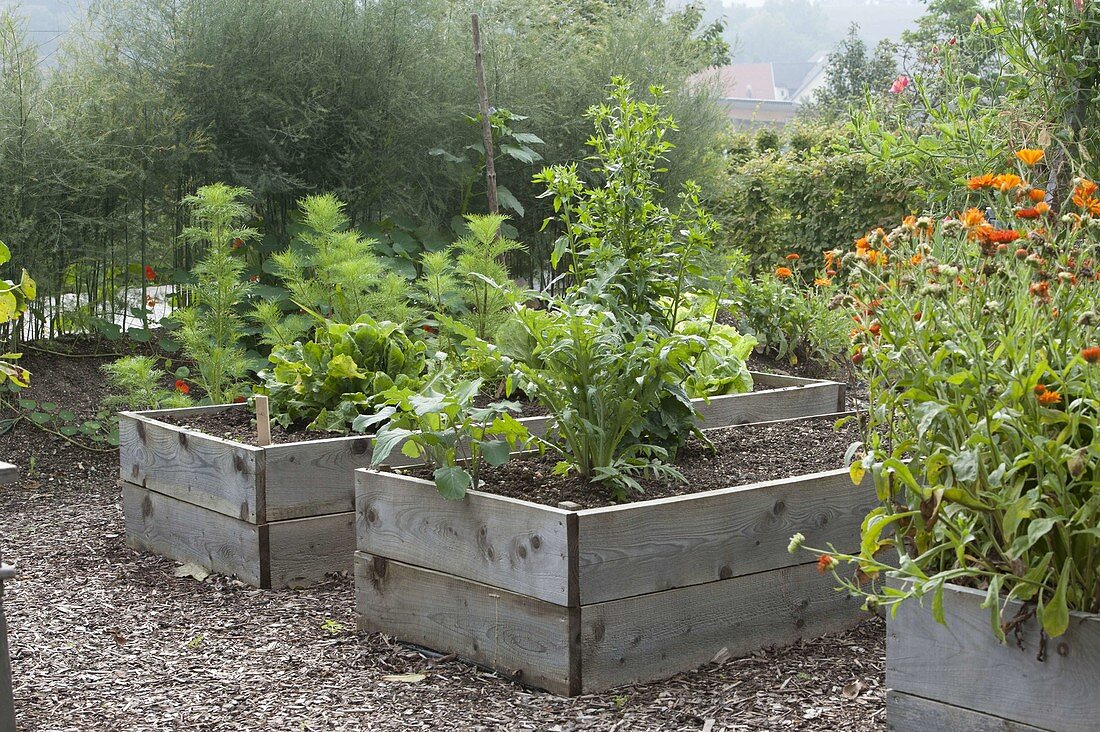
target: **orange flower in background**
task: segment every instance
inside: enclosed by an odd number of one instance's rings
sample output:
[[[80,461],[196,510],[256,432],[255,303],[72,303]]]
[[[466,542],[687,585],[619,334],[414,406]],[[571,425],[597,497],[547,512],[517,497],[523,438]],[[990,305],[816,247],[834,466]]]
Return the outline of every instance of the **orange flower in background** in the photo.
[[[972,190],[980,190],[980,189],[994,186],[995,176],[989,172],[983,175],[971,177],[967,182],[967,186]]]
[[[832,280],[827,278],[815,278],[813,282],[814,285],[820,287],[830,286],[832,284]]]
[[[923,260],[923,255],[920,253],[918,253],[913,255],[910,259],[911,265],[916,266],[920,264]]]
[[[190,391],[190,387],[186,382],[180,379],[175,382],[175,388],[180,394],[187,395]]]
[[[1041,395],[1047,391],[1045,384],[1039,383],[1033,388],[1034,394]]]
[[[800,259],[800,255],[796,253],[790,253],[785,256],[786,261],[795,261]]]
[[[1081,357],[1087,362],[1091,364],[1095,364],[1100,363],[1100,346],[1093,346],[1081,350]]]
[[[1000,174],[994,177],[994,187],[1005,193],[1023,184],[1023,179],[1014,174]]]
[[[1028,192],[1028,196],[1032,202],[1040,202],[1045,201],[1046,196],[1046,192],[1042,189],[1035,188],[1037,189],[1032,189]]]
[[[776,276],[781,279],[787,279],[793,276],[793,272],[789,268],[780,266],[776,268],[775,273]]]
[[[978,230],[979,238],[986,242],[994,244],[1011,243],[1019,239],[1021,235],[1019,231],[1012,229],[997,229],[987,226]]]
[[[1098,191],[1098,185],[1094,182],[1086,178],[1079,179],[1079,181],[1075,189],[1075,195],[1079,195],[1083,197],[1089,197]]]
[[[1043,159],[1045,155],[1044,151],[1039,149],[1023,149],[1015,152],[1015,156],[1026,165],[1030,167],[1033,166]]]
[[[1038,396],[1038,400],[1040,404],[1047,405],[1055,404],[1061,402],[1061,396],[1057,391],[1047,390]]]
[[[1037,206],[1028,208],[1020,209],[1015,212],[1015,217],[1021,219],[1037,219],[1042,215]]]
[[[962,220],[965,226],[969,228],[974,228],[986,224],[986,221],[984,212],[977,208],[969,208],[962,216]]]
[[[1032,296],[1044,301],[1049,300],[1049,284],[1045,281],[1032,284],[1029,288],[1029,291]]]
[[[144,274],[147,281],[153,281],[156,279],[157,275],[151,266],[145,264],[144,270]]]

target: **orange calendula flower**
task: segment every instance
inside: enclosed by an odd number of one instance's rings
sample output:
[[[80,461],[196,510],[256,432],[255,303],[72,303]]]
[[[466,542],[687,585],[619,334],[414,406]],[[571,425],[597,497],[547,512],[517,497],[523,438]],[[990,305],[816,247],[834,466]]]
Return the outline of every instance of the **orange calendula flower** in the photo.
[[[1033,390],[1035,394],[1040,395],[1046,392],[1047,390],[1045,385],[1041,383],[1037,383]]]
[[[793,272],[789,268],[780,266],[776,268],[775,273],[776,276],[781,279],[787,279],[793,276]]]
[[[986,223],[985,215],[984,212],[977,208],[970,208],[962,216],[963,223],[970,228],[974,228],[982,225]]]
[[[1023,185],[1023,179],[1014,174],[1000,174],[994,177],[994,187],[998,189],[1001,193],[1006,193],[1019,186]]]
[[[822,287],[830,286],[832,284],[832,280],[828,278],[819,278],[814,279],[813,283],[815,286]]]
[[[1099,186],[1090,179],[1082,178],[1079,181],[1075,189],[1075,195],[1088,198],[1097,192]]]
[[[190,392],[190,388],[188,384],[181,379],[175,382],[175,387],[177,391],[181,394],[185,395]]]
[[[839,560],[834,556],[827,554],[821,554],[817,561],[817,568],[819,573],[823,574],[833,569],[839,564]]]
[[[1081,357],[1087,362],[1091,364],[1095,364],[1100,363],[1100,346],[1093,346],[1081,350]]]
[[[1037,206],[1017,210],[1015,213],[1015,217],[1021,219],[1037,219],[1042,215]]]
[[[785,256],[786,261],[795,261],[800,259],[800,255],[796,253],[790,253]]]
[[[923,260],[923,256],[920,252],[911,256],[910,261],[911,265],[915,266],[920,264]]]
[[[1029,167],[1033,166],[1043,159],[1045,155],[1044,151],[1039,149],[1023,149],[1015,152],[1015,156],[1022,162]]]
[[[969,178],[966,186],[972,190],[980,190],[980,189],[994,186],[995,176],[991,173],[987,173]]]
[[[1055,404],[1061,402],[1061,396],[1057,391],[1047,390],[1038,396],[1038,400],[1040,404],[1047,405]]]
[[[1035,188],[1037,189],[1032,189],[1028,192],[1028,196],[1032,202],[1040,202],[1045,201],[1046,193],[1043,189],[1039,189]]]

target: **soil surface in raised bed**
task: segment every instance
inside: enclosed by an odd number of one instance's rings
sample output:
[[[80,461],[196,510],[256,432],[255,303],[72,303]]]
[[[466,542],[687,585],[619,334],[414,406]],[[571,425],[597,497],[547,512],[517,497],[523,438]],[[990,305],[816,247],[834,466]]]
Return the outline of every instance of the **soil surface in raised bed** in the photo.
[[[254,412],[251,406],[210,413],[187,415],[167,415],[154,417],[159,421],[246,445],[256,445],[258,439]],[[310,430],[299,430],[289,431],[273,421],[271,427],[271,444],[282,444],[302,441],[326,439],[346,436],[339,433]]]
[[[569,699],[527,689],[491,671],[399,643],[383,635],[356,633],[354,584],[346,575],[306,590],[258,590],[217,574],[198,581],[169,560],[127,548],[120,504],[117,448],[86,452],[22,419],[0,439],[0,458],[21,467],[21,481],[0,488],[0,547],[5,561],[17,563],[18,578],[5,584],[4,600],[12,657],[15,709],[20,730],[58,730],[238,732],[242,730],[323,730],[327,732],[435,730],[547,730],[597,732],[707,730],[733,732],[881,732],[885,731],[884,624],[874,617],[853,630],[729,660],[719,653],[718,662],[664,681]],[[36,379],[26,398],[59,403],[91,419],[106,388],[97,366],[116,357],[117,345],[107,344],[66,359],[24,349]]]
[[[838,432],[835,418],[813,418],[760,425],[748,425],[706,431],[713,447],[691,438],[676,456],[675,466],[684,477],[683,481],[651,477],[638,478],[646,492],[633,494],[634,501],[688,494],[842,468],[846,451],[850,444],[860,439],[858,420],[850,419]],[[557,476],[553,470],[560,458],[555,454],[547,453],[543,455],[514,458],[503,466],[482,468],[480,490],[552,506],[567,500],[585,508],[613,505],[608,487],[574,476]],[[431,480],[431,468],[404,468],[394,471]]]

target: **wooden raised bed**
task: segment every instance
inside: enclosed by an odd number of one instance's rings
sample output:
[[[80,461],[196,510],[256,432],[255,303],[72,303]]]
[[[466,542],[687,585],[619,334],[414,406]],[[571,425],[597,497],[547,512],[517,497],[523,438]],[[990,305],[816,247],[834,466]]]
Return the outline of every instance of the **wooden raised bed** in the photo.
[[[857,549],[861,519],[877,503],[871,478],[856,488],[845,469],[677,497],[602,508],[571,510],[473,491],[462,501],[443,501],[431,482],[385,472],[357,470],[357,547],[354,564],[360,630],[376,631],[489,666],[527,684],[569,696],[662,678],[706,664],[721,655],[734,656],[847,627],[861,619],[860,603],[835,590],[831,575],[820,576],[814,563],[786,551],[790,536],[800,530],[814,546],[832,542],[840,549]]]
[[[16,728],[10,662],[7,637],[7,629],[3,601],[5,580],[15,579],[16,574],[15,567],[2,562],[2,551],[0,551],[0,732],[15,732]],[[18,479],[18,470],[14,465],[0,462],[0,485],[11,483]]]
[[[160,421],[164,416],[178,417],[248,407],[242,404],[124,413],[119,414],[120,470],[129,546],[200,565],[259,587],[303,586],[323,580],[327,573],[351,570],[355,547],[353,470],[371,465],[371,437],[365,436],[340,437],[258,447],[215,437]],[[844,406],[844,384],[786,376],[753,373],[757,382],[771,389],[698,401],[703,428],[838,412]],[[543,434],[549,423],[548,416],[522,419],[533,433]],[[387,464],[405,464],[409,461],[395,450]]]
[[[983,730],[1073,732],[1092,732],[1100,727],[1100,702],[1095,692],[1100,674],[1100,616],[1073,612],[1066,634],[1046,641],[1045,660],[1039,661],[1040,639],[1039,625],[1033,618],[1022,626],[1022,650],[1011,635],[1003,646],[992,634],[989,610],[980,607],[987,593],[948,584],[944,592],[945,627],[935,622],[930,609],[912,601],[903,603],[894,617],[887,620],[887,727],[898,732],[941,730],[976,732]],[[1015,615],[1020,603],[1010,603],[1005,612],[1006,619]]]

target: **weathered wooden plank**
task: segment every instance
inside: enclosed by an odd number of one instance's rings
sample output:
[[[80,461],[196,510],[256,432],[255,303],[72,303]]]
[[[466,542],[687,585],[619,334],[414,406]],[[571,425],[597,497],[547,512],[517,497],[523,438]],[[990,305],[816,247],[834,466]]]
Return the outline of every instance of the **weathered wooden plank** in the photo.
[[[356,594],[360,630],[383,633],[445,653],[452,653],[503,672],[518,681],[563,694],[577,693],[578,668],[575,662],[575,624],[578,611],[441,573],[357,552],[355,556]]]
[[[954,732],[1045,732],[1044,728],[1018,723],[998,717],[894,691],[888,689],[886,698],[887,712],[887,729],[891,732],[936,732],[940,730]]]
[[[128,545],[140,551],[147,551],[168,557],[182,563],[192,562],[222,574],[233,575],[245,582],[258,587],[266,585],[266,562],[261,551],[262,533],[267,529],[135,485],[123,482],[123,507],[125,515]]]
[[[562,605],[570,604],[568,511],[495,495],[470,490],[462,501],[444,501],[431,482],[396,474],[357,470],[357,547],[360,551],[439,571]]]
[[[802,386],[786,386],[779,388],[740,394],[713,397],[709,400],[695,400],[701,427],[712,428],[832,413],[844,409],[845,385],[835,382],[815,381]]]
[[[858,549],[861,521],[877,501],[870,475],[859,487],[853,485],[846,469],[831,471],[701,493],[580,511],[578,515],[579,600],[584,605],[735,577],[798,564],[805,558],[786,551],[791,536],[798,531],[806,534],[808,543],[824,547],[831,543],[844,552]]]
[[[19,479],[19,471],[17,466],[8,463],[0,462],[0,485],[8,484],[14,482]]]
[[[229,516],[256,523],[264,521],[264,474],[262,450],[159,422],[137,414],[123,412],[119,416],[120,479]]]
[[[270,586],[274,588],[283,587],[301,588],[324,581],[328,574],[352,571],[352,562],[355,549],[355,513],[349,512],[275,522],[267,524],[270,561]]]
[[[896,691],[1011,720],[1018,723],[1061,732],[1083,732],[1096,729],[1100,713],[1100,697],[1096,693],[1096,683],[1100,676],[1100,619],[1094,615],[1072,613],[1069,628],[1063,636],[1048,640],[1045,661],[1037,660],[1040,638],[1039,625],[1032,619],[1022,627],[1022,651],[1013,641],[1000,645],[992,634],[988,611],[979,607],[986,593],[949,585],[944,594],[944,612],[946,627],[935,622],[930,609],[915,602],[905,602],[887,623],[887,686]],[[1004,615],[1011,618],[1019,606],[1011,602]]]
[[[348,512],[354,510],[354,469],[370,466],[372,455],[372,436],[345,437],[268,446],[264,448],[266,459],[266,515],[268,521],[272,521],[331,513]],[[398,451],[393,457],[399,459],[405,458]]]
[[[229,403],[227,404],[220,404],[186,407],[170,408],[154,410],[143,410],[139,412],[122,412],[119,414],[136,415],[156,420],[166,417],[184,418],[230,411],[248,410],[249,406],[245,403]]]
[[[758,386],[765,386],[771,388],[782,388],[796,386],[805,386],[824,383],[837,383],[826,380],[807,378],[775,373],[750,371],[754,384]]]
[[[831,575],[819,576],[813,563],[593,605],[581,607],[582,692],[598,692],[620,685],[656,680],[709,663],[723,648],[734,657],[768,646],[779,646],[852,626],[865,617],[857,600],[835,590]]]

